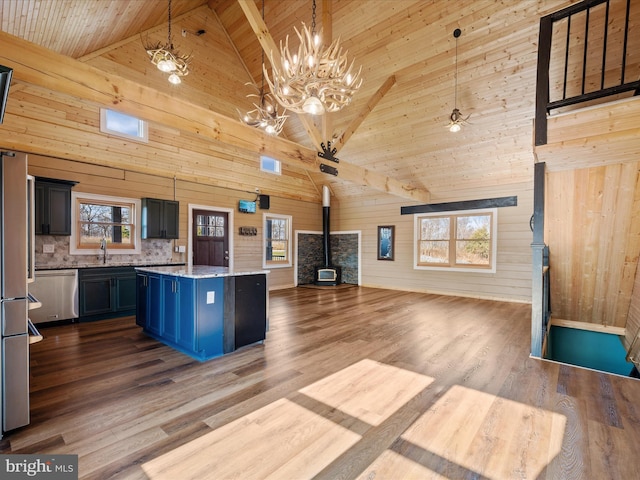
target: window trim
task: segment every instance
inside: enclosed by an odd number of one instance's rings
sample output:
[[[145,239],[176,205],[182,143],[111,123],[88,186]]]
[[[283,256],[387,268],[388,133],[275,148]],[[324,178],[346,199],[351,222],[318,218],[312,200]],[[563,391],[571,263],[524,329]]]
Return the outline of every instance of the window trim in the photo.
[[[263,213],[262,255],[262,266],[264,269],[283,268],[288,268],[292,267],[292,240],[293,242],[292,233],[292,215],[287,215],[268,213]],[[287,220],[287,262],[270,262],[266,260],[267,237],[267,219],[283,219]]]
[[[432,270],[454,272],[496,273],[497,257],[497,238],[498,208],[491,208],[489,209],[477,209],[467,210],[447,211],[428,213],[418,213],[414,214],[414,242],[413,247],[414,253],[413,268],[416,270]],[[491,225],[490,249],[491,249],[489,266],[485,267],[481,266],[470,266],[466,267],[446,265],[419,265],[419,258],[420,230],[420,219],[428,217],[464,216],[477,215],[484,214],[491,214],[492,218]],[[451,229],[450,235],[454,235],[455,229]]]
[[[272,157],[270,157],[266,155],[261,155],[260,158],[260,170],[264,172],[276,175],[281,175],[282,173],[282,162],[279,160]],[[263,160],[267,158],[273,161],[275,166],[276,164],[277,166],[277,170],[272,170],[264,167],[264,165]]]
[[[72,224],[70,242],[70,249],[69,253],[72,255],[100,255],[104,252],[99,248],[81,248],[77,247],[78,241],[78,224],[79,205],[81,201],[90,201],[94,200],[100,202],[132,204],[134,209],[134,224],[134,244],[132,248],[108,248],[108,255],[141,254],[141,203],[140,199],[102,195],[72,191],[71,194],[72,198],[71,219]]]
[[[148,143],[148,122],[135,116],[107,108],[100,108],[100,131],[103,133],[144,143]],[[137,119],[139,123],[139,131],[141,131],[141,135],[132,135],[116,130],[109,129],[107,126],[107,113],[109,111],[132,118]]]

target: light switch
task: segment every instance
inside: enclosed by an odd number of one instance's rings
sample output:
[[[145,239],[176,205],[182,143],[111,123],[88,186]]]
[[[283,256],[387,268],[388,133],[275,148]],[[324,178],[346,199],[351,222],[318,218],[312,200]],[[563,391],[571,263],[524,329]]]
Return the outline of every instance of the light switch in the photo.
[[[207,304],[211,304],[215,303],[215,291],[207,291],[206,302]]]

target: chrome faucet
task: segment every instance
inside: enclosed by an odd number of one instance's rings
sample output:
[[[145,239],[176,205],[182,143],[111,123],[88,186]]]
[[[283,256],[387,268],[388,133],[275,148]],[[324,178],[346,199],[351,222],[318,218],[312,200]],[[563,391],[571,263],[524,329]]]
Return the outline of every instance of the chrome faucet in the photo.
[[[100,248],[103,252],[103,264],[106,264],[107,256],[107,243],[106,238],[101,239]]]

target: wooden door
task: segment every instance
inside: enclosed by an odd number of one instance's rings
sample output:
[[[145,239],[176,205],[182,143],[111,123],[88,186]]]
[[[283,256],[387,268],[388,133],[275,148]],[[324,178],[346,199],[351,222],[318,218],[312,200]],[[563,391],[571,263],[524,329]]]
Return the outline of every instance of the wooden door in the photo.
[[[224,212],[199,210],[193,210],[193,265],[229,266],[228,213]]]

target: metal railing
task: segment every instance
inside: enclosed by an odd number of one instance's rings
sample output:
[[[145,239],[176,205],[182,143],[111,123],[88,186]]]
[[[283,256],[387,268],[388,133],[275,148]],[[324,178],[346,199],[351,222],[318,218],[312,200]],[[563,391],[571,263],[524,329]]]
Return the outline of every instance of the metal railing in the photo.
[[[630,30],[632,13],[638,16],[637,10],[632,11],[632,0],[587,0],[541,18],[540,23],[537,74],[535,126],[535,146],[545,145],[547,141],[547,116],[552,110],[629,92],[640,93],[640,78],[628,78],[636,69],[628,69]],[[555,88],[553,94],[550,90],[553,81]]]

